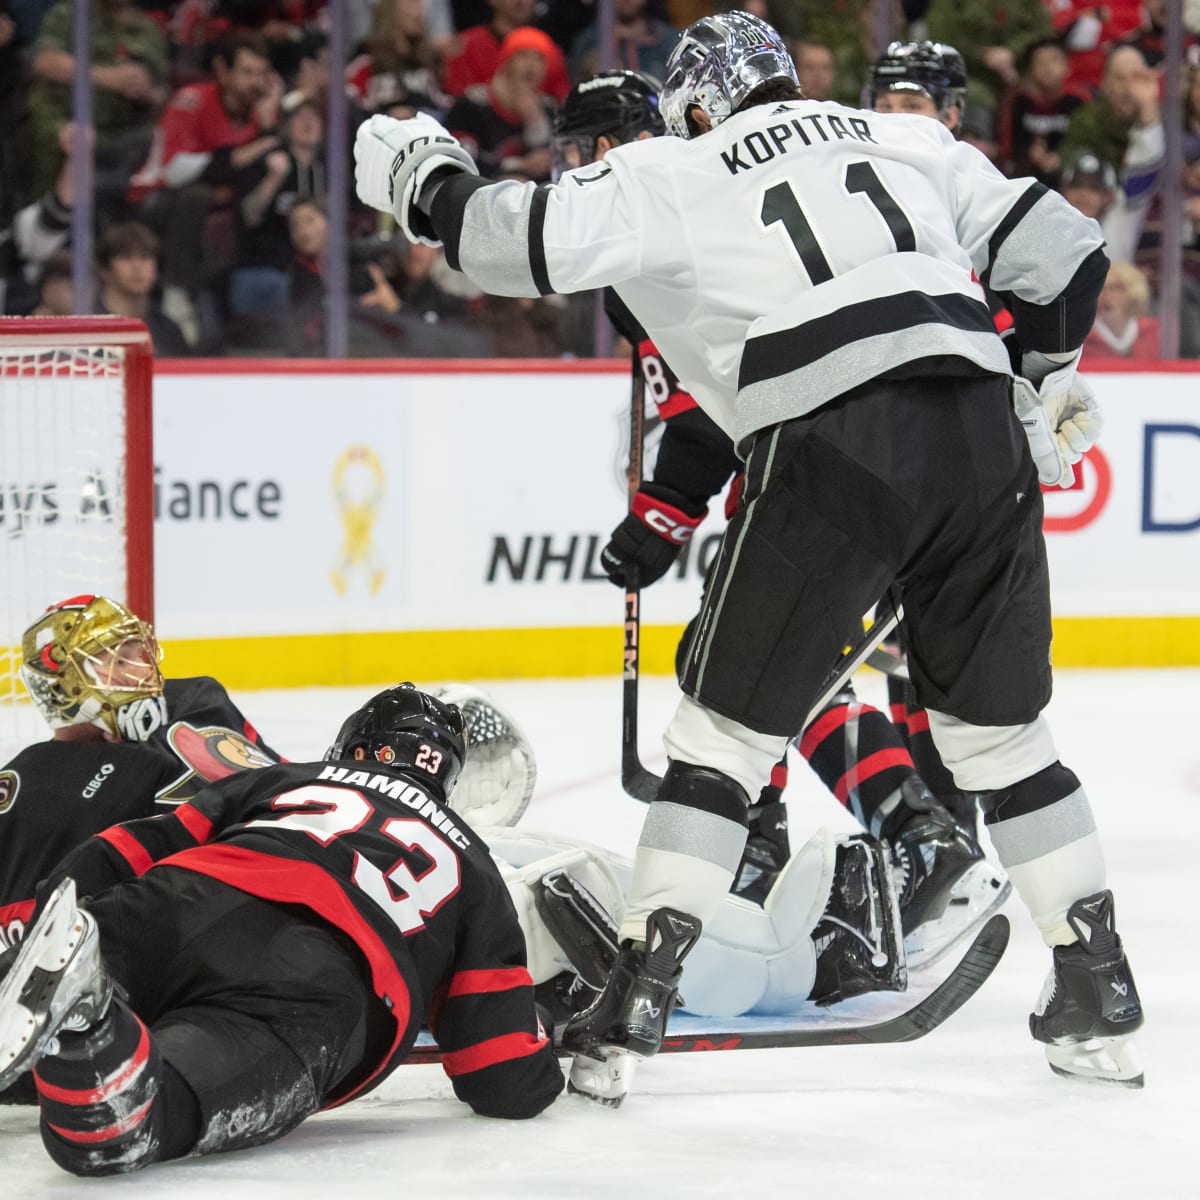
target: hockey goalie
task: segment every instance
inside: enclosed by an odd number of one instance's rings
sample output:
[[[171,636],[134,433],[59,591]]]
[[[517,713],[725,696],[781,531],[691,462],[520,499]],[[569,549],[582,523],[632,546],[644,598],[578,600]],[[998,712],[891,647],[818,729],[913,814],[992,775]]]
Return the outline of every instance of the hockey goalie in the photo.
[[[822,829],[789,860],[762,906],[730,893],[689,957],[682,1006],[702,1016],[791,1013],[807,1002],[826,1006],[870,991],[903,991],[907,978],[891,864],[882,844],[867,835],[837,836]],[[459,683],[435,689],[439,697],[462,707],[470,733],[470,752],[451,804],[486,839],[508,885],[527,941],[529,968],[541,1000],[559,1025],[591,1002],[602,988],[617,954],[617,933],[631,876],[632,862],[606,848],[517,826],[532,794],[537,771],[532,747],[517,725],[486,693]]]

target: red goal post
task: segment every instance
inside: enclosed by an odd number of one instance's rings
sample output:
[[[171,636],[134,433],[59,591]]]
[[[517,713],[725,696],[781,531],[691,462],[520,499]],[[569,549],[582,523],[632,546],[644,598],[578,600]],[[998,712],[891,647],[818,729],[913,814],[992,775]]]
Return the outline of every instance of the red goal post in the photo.
[[[146,621],[154,620],[154,512],[152,414],[152,344],[144,323],[124,317],[0,318],[0,766],[17,745],[46,735],[19,682],[20,636],[27,624],[50,603],[80,594],[99,593],[121,600]]]

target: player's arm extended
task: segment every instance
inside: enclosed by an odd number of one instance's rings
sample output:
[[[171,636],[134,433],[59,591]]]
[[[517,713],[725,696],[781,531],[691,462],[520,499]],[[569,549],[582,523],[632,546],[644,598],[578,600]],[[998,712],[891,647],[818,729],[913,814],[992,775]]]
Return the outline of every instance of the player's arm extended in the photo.
[[[489,182],[479,178],[470,157],[442,126],[426,116],[402,122],[378,115],[361,125],[355,140],[356,189],[363,202],[394,215],[409,239],[444,245],[447,261],[490,295],[526,297],[573,292],[619,283],[639,274],[646,250],[640,207],[624,166],[599,164],[569,172],[558,184],[547,186],[511,181]]]
[[[463,916],[460,925],[453,973],[438,992],[428,1022],[441,1051],[443,1066],[458,1098],[483,1116],[524,1120],[537,1115],[552,1103],[565,1084],[548,1031],[544,1029],[535,1009],[532,980],[527,969],[525,943],[511,902],[497,871],[493,896]]]

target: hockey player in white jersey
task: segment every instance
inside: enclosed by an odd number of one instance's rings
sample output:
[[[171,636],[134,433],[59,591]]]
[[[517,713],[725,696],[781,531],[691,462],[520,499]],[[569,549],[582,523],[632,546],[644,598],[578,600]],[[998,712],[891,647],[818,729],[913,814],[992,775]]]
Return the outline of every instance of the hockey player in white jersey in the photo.
[[[527,296],[613,285],[707,413],[729,434],[746,463],[745,500],[729,526],[680,681],[682,697],[663,738],[671,761],[640,837],[618,962],[600,999],[568,1027],[567,1044],[598,1063],[657,1051],[688,953],[724,898],[745,841],[745,813],[863,611],[891,586],[903,599],[910,671],[940,753],[961,789],[979,792],[991,840],[1052,953],[1051,974],[1030,1023],[1056,1072],[1138,1086],[1143,1080],[1131,1039],[1143,1015],[1115,925],[1098,836],[1080,780],[1061,762],[1042,712],[1051,693],[1049,591],[1038,482],[1063,483],[1099,430],[1099,412],[1074,370],[1107,267],[1098,227],[1034,180],[1005,180],[982,155],[931,120],[805,101],[779,36],[759,19],[737,13],[705,18],[686,29],[669,62],[661,109],[672,136],[630,144],[548,186],[478,180],[471,159],[435,121],[371,118],[356,136],[358,195],[395,216],[409,237],[444,243],[448,260],[487,291]],[[1024,352],[1021,375],[1014,380],[977,278],[1007,299]]]

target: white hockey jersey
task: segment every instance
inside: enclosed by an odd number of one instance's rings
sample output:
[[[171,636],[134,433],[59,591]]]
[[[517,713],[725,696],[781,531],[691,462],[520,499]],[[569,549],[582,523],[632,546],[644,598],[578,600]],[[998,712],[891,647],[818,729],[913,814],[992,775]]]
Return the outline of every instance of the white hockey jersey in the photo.
[[[1033,304],[1047,304],[1063,290],[1084,258],[1103,244],[1098,225],[1032,179],[1007,180],[974,148],[955,141],[941,123],[915,116],[862,111],[827,102],[793,101],[747,109],[693,140],[664,137],[622,145],[594,164],[568,172],[551,188],[513,182],[446,190],[435,198],[432,215],[450,261],[491,294],[528,296],[613,285],[698,402],[737,443],[756,430],[810,411],[856,386],[917,360],[956,356],[986,371],[1010,373],[978,280]]]

